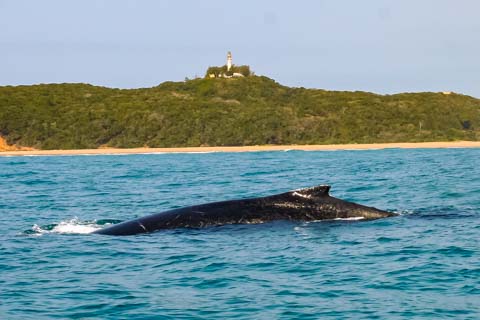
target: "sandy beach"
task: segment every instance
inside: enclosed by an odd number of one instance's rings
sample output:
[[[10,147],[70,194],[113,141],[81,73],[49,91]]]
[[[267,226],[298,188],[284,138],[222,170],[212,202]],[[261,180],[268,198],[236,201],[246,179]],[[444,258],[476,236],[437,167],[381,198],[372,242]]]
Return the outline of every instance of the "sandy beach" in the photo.
[[[456,141],[454,142],[431,142],[409,143],[389,143],[367,144],[343,144],[321,145],[274,145],[252,146],[224,147],[192,147],[170,148],[127,148],[129,149],[117,148],[83,149],[69,150],[20,150],[14,151],[10,150],[0,151],[0,156],[22,156],[45,155],[79,155],[136,154],[159,153],[192,153],[215,152],[247,152],[270,151],[283,151],[292,150],[315,151],[352,150],[384,149],[393,148],[411,149],[416,148],[480,148],[480,141]]]

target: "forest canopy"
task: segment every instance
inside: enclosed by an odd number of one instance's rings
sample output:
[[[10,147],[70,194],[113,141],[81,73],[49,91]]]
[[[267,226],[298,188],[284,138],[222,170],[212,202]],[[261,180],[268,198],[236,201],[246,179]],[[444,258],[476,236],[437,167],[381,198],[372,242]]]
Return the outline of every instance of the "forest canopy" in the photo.
[[[404,142],[467,140],[480,140],[480,100],[460,94],[424,93],[406,93],[390,95],[381,95],[365,92],[348,92],[286,87],[266,77],[252,76],[241,78],[215,78],[197,79],[181,82],[165,82],[156,87],[140,89],[115,89],[82,84],[48,84],[25,86],[0,86],[0,135],[9,143],[41,149],[70,149],[95,148],[103,146],[128,148],[134,147],[229,146],[277,144],[314,144]]]

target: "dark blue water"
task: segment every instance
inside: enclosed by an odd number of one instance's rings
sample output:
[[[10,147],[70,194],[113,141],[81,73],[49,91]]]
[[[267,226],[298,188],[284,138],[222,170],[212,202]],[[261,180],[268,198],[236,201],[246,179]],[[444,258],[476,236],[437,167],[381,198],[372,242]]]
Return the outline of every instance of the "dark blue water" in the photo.
[[[0,157],[0,319],[294,319],[437,319],[441,318],[480,319],[480,149],[423,150],[419,149],[321,152],[286,152],[34,157]],[[364,204],[401,213],[399,217],[367,222],[268,223],[261,225],[236,225],[198,230],[181,229],[128,237],[115,237],[87,234],[92,230],[116,222],[176,207],[219,200],[267,195],[318,184],[332,184],[332,195]]]

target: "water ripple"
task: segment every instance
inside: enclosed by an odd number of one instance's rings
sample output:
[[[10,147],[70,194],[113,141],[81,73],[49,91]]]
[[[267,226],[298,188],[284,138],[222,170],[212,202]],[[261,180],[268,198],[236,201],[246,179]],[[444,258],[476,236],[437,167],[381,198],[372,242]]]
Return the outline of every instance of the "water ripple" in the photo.
[[[478,245],[480,204],[480,168],[471,159],[480,159],[480,149],[452,149],[448,150],[386,150],[319,152],[290,152],[128,155],[124,156],[20,157],[0,158],[0,218],[3,228],[0,238],[0,318],[5,319],[64,319],[68,318],[117,319],[293,319],[394,319],[417,318],[428,319],[451,318],[480,319],[480,249]],[[259,225],[235,225],[203,229],[181,229],[130,237],[110,237],[88,234],[106,225],[180,206],[212,201],[265,195],[324,183],[331,184],[334,196],[401,213],[399,217],[368,222],[334,221],[311,223],[276,222]]]

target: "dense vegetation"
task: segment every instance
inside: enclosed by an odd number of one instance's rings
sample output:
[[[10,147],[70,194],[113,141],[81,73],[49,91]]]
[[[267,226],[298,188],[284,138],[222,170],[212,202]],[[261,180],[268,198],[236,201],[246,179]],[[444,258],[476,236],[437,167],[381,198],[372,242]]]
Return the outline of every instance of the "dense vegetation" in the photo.
[[[220,67],[212,66],[207,69],[205,76],[205,78],[209,78],[213,75],[216,77],[220,77],[224,75],[229,76],[233,76],[234,73],[238,73],[246,77],[253,75],[248,65],[233,65],[229,71],[227,65],[225,65]]]
[[[11,144],[46,149],[94,148],[102,146],[119,147],[236,146],[241,145],[358,143],[461,140],[480,140],[480,100],[465,95],[434,93],[409,93],[390,95],[380,95],[363,92],[343,92],[285,87],[266,77],[251,76],[247,78],[223,79],[198,79],[181,82],[166,82],[156,87],[144,89],[121,90],[82,84],[58,84],[0,87],[0,134]]]

